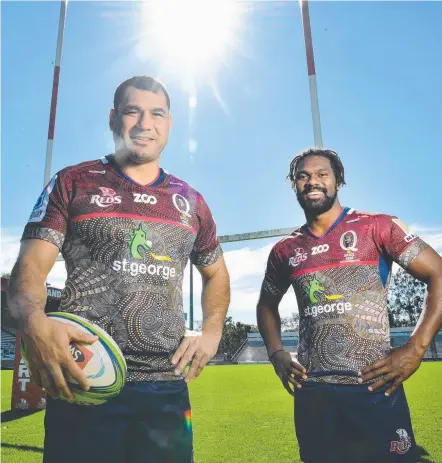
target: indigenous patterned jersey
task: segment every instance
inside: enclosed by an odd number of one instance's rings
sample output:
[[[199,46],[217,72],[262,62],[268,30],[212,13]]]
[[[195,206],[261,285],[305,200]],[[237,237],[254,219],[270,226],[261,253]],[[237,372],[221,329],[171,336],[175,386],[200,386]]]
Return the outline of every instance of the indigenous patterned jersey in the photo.
[[[410,231],[404,223],[392,216],[359,212],[345,208],[339,218],[322,237],[315,237],[306,224],[279,242],[271,250],[262,289],[274,295],[283,295],[292,284],[296,294],[300,317],[298,360],[307,369],[310,381],[357,384],[357,370],[385,356],[390,351],[390,336],[387,306],[387,294],[393,260],[406,269],[415,257],[428,245]]]
[[[202,196],[185,182],[161,170],[159,177],[152,185],[144,186],[135,183],[116,166],[112,155],[97,161],[88,162],[64,169],[54,176],[37,201],[21,239],[42,239],[56,245],[61,251],[66,263],[67,279],[62,295],[60,310],[80,315],[96,323],[112,335],[123,351],[128,364],[128,381],[162,380],[181,379],[174,376],[170,359],[185,334],[182,287],[184,270],[189,258],[196,266],[205,266],[215,263],[223,253],[216,235],[216,227],[210,211]]]

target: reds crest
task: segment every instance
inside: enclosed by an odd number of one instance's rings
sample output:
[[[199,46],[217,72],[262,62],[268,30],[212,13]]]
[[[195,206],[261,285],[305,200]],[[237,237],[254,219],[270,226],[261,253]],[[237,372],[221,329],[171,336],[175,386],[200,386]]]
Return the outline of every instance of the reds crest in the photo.
[[[401,455],[406,454],[409,450],[410,449],[412,444],[411,439],[406,430],[402,429],[399,429],[395,432],[397,433],[399,437],[399,441],[392,441],[390,445],[390,452],[395,452]]]

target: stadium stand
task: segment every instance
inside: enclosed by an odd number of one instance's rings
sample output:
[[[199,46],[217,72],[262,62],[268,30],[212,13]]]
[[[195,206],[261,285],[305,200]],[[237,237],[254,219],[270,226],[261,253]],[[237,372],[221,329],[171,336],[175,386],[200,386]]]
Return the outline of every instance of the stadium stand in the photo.
[[[241,351],[236,357],[237,363],[269,363],[266,349],[262,338],[259,333],[249,333],[247,337],[247,341]],[[404,344],[409,338],[415,327],[391,328],[391,347],[398,347]],[[442,360],[442,329],[436,336],[429,348],[425,353],[424,360]],[[293,356],[296,355],[296,348],[298,344],[298,332],[287,332],[282,334],[282,342],[285,349],[290,352]]]
[[[226,354],[225,354],[221,352],[217,352],[216,354],[208,363],[212,365],[216,365],[230,363],[228,364],[232,363],[228,358],[227,360]]]
[[[406,343],[413,331],[415,327],[402,327],[398,328],[391,328],[391,343],[392,347],[398,347]],[[430,346],[426,352],[424,356],[424,360],[442,360],[442,329],[436,336]]]
[[[241,351],[236,357],[236,361],[239,363],[268,363],[267,351],[260,333],[248,333],[247,341]],[[298,343],[298,333],[294,332],[282,333],[282,343],[285,349],[294,355],[296,355],[296,350]]]
[[[15,349],[16,335],[12,331],[1,329],[1,360],[13,360],[15,355]]]
[[[1,369],[12,369],[14,364],[15,353],[16,335],[15,330],[9,329],[1,329],[1,352],[0,356],[1,362]]]

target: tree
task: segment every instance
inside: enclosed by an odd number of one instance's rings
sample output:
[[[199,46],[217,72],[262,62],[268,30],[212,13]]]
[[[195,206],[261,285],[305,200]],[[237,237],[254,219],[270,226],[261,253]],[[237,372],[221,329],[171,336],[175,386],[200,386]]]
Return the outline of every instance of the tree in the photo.
[[[11,274],[7,272],[6,273],[2,273],[1,276],[3,278],[9,279]]]
[[[233,356],[247,337],[247,333],[252,332],[252,326],[238,322],[234,322],[232,317],[227,317],[224,323],[222,338],[219,346],[218,353],[223,353],[227,360],[231,360]]]
[[[244,324],[240,322],[234,322],[233,317],[227,317],[224,323],[222,337],[218,348],[217,355],[222,356],[227,360],[231,360],[234,354],[235,354],[247,337],[247,333],[258,332],[258,328],[254,325]],[[202,321],[198,320],[194,320],[194,331],[198,332],[202,332]]]
[[[202,321],[200,320],[195,320],[194,323],[194,331],[199,332],[203,331],[202,330]]]
[[[416,325],[423,308],[426,295],[426,284],[416,279],[403,269],[400,269],[393,275],[388,296],[388,306],[390,327],[412,326]]]
[[[290,316],[281,318],[281,328],[282,332],[288,332],[297,331],[299,326],[299,313],[297,313],[293,312]]]

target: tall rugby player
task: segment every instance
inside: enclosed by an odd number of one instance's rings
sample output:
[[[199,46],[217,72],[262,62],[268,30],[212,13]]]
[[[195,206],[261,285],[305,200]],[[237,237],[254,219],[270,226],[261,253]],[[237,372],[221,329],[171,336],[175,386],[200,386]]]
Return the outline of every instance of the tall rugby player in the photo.
[[[212,215],[202,195],[182,180],[164,171],[158,164],[171,129],[170,99],[165,87],[151,76],[138,76],[123,82],[116,90],[109,121],[115,144],[115,153],[96,160],[65,168],[54,176],[39,198],[24,230],[19,258],[12,272],[9,295],[11,307],[19,321],[24,334],[33,378],[49,392],[45,421],[44,462],[49,463],[142,463],[189,463],[193,460],[191,414],[187,383],[198,375],[217,350],[230,297],[229,279]],[[68,399],[73,398],[64,376],[66,370],[87,390],[87,379],[70,355],[70,341],[93,342],[94,338],[46,317],[44,310],[46,297],[45,281],[60,251],[66,263],[67,275],[60,310],[77,314],[95,322],[112,335],[123,351],[128,365],[128,382],[121,394],[103,405],[87,407],[56,399],[61,394]],[[203,315],[202,336],[186,337],[182,291],[183,273],[189,259],[201,272],[203,283],[202,299]],[[192,365],[186,375],[183,370],[190,361]]]

